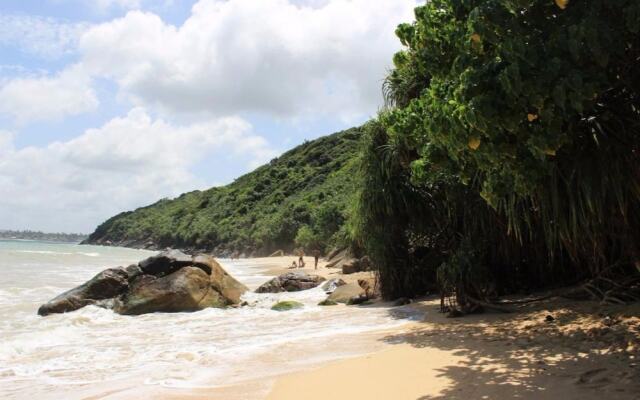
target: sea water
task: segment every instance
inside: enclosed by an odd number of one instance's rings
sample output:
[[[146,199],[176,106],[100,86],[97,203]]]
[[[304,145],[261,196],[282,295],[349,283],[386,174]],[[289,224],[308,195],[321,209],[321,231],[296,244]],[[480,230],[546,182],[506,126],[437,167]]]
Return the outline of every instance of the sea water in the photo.
[[[23,241],[0,241],[0,399],[148,398],[174,390],[219,388],[306,368],[317,363],[360,354],[371,350],[372,344],[359,339],[373,332],[400,326],[415,317],[409,309],[392,311],[383,307],[320,307],[316,305],[327,296],[319,288],[297,293],[271,294],[247,293],[244,298],[253,306],[227,310],[209,309],[194,313],[154,314],[133,317],[117,315],[111,311],[92,306],[71,313],[39,317],[36,312],[39,306],[59,294],[86,281],[105,268],[130,265],[155,253],[130,249]],[[264,265],[254,260],[219,260],[226,270],[253,290],[268,279]],[[304,308],[286,312],[271,311],[271,306],[279,300],[296,300],[305,304]]]

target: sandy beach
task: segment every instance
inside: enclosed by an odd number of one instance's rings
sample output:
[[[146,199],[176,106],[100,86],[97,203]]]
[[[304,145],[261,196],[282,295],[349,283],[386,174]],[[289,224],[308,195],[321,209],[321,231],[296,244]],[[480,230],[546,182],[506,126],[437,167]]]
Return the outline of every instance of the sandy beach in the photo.
[[[640,311],[637,305],[632,307],[602,307],[594,302],[581,302],[559,299],[523,306],[513,314],[487,313],[453,319],[439,313],[439,299],[430,298],[411,305],[425,315],[422,321],[409,323],[398,329],[370,334],[363,338],[363,343],[372,343],[371,353],[360,357],[322,364],[272,379],[253,381],[242,385],[213,391],[189,392],[163,399],[246,399],[247,390],[260,388],[268,400],[360,399],[401,400],[454,399],[613,399],[637,399],[640,392]],[[372,276],[369,272],[343,276],[338,270],[326,268],[323,261],[315,271],[312,258],[305,258],[306,272],[318,274],[328,278],[339,277],[349,282]],[[255,260],[262,265],[273,264],[268,274],[277,275],[289,270],[280,266],[290,264],[294,256]],[[379,302],[370,307],[392,307],[389,303]]]

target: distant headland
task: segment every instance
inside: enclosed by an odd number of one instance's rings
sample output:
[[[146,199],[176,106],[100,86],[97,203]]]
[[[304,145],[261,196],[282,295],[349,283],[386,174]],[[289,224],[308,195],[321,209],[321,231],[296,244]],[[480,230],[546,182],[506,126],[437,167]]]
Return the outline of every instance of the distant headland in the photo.
[[[0,230],[0,240],[6,239],[19,240],[31,240],[46,241],[72,243],[78,243],[86,239],[88,235],[73,233],[47,233],[39,231],[23,230],[24,231],[4,230]]]

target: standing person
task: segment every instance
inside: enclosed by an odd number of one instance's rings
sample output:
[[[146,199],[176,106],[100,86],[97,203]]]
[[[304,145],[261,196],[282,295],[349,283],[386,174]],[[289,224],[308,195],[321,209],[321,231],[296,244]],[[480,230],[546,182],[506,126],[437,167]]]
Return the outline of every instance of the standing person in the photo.
[[[299,268],[304,268],[305,265],[304,260],[304,251],[301,249],[299,253]]]
[[[321,253],[318,249],[316,249],[313,251],[313,255],[315,260],[315,270],[319,269],[318,268],[318,264]]]

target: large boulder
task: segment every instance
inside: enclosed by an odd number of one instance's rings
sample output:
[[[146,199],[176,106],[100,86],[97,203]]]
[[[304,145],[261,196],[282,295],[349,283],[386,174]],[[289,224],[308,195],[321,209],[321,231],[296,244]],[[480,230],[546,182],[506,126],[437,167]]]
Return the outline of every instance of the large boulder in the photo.
[[[59,296],[41,307],[38,312],[43,315],[73,311],[88,305],[94,305],[105,308],[110,308],[121,314],[132,315],[157,312],[178,312],[195,311],[211,307],[224,307],[240,303],[240,298],[248,289],[226,272],[214,258],[207,256],[192,257],[176,251],[162,253],[125,268],[109,269],[102,272],[86,283]]]
[[[193,267],[184,267],[174,273],[160,277],[149,275],[141,275],[132,282],[129,291],[116,301],[114,309],[117,313],[125,315],[136,315],[159,312],[185,312],[196,311],[211,307],[224,307],[230,304],[220,293],[211,287],[210,277],[202,269]]]
[[[192,257],[178,250],[169,250],[141,261],[140,261],[138,265],[144,274],[156,276],[161,276],[170,274],[186,266],[192,265],[193,261]]]
[[[355,283],[349,283],[351,284],[344,285],[337,288],[334,292],[329,295],[328,300],[338,303],[348,304],[351,300],[355,298],[359,298],[366,295],[365,291],[362,287]]]
[[[116,297],[123,293],[128,289],[129,283],[129,275],[126,270],[119,268],[113,268],[101,272],[87,282],[56,297],[39,308],[38,314],[44,316],[55,313],[63,313],[77,310],[83,307],[97,303],[99,301]]]
[[[320,276],[308,274],[304,272],[290,272],[272,279],[258,288],[255,292],[258,293],[269,293],[292,292],[301,291],[311,289],[316,287],[326,280],[326,279]]]
[[[240,303],[240,298],[248,289],[245,285],[236,280],[234,277],[227,273],[217,261],[212,256],[200,255],[193,258],[193,262],[194,266],[202,269],[206,272],[208,269],[210,276],[210,281],[212,288],[219,292],[230,304],[236,304]]]

